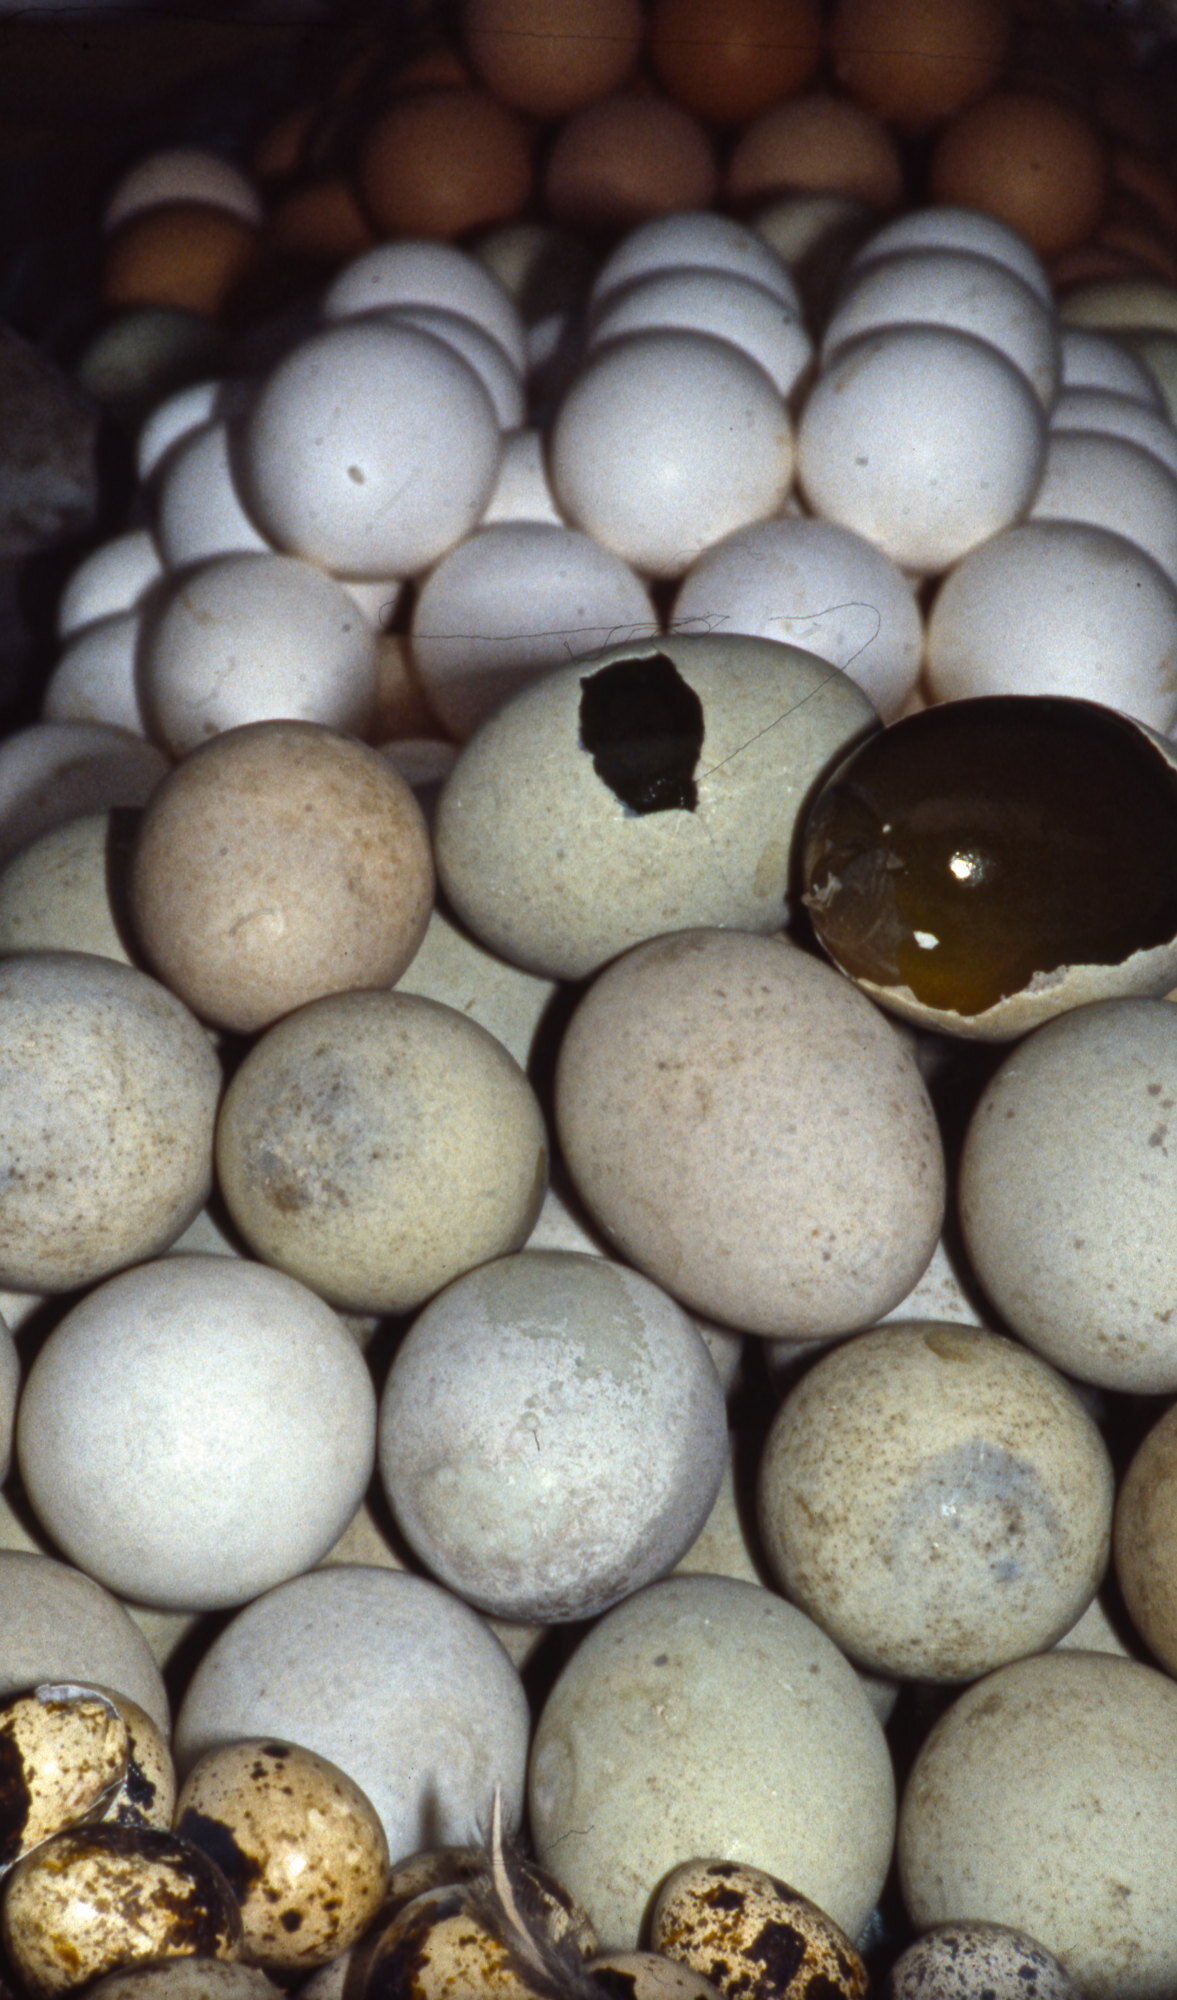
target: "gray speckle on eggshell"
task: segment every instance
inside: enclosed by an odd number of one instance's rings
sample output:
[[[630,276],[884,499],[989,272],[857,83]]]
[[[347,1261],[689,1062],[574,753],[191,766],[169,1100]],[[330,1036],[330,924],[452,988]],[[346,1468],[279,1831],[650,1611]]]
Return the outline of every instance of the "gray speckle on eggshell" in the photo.
[[[982,1994],[986,2000],[1079,2000],[1078,1990],[1054,1957],[1027,1935],[1000,1925],[963,1921],[936,1926],[907,1948],[892,1968],[889,2000],[978,2000]]]

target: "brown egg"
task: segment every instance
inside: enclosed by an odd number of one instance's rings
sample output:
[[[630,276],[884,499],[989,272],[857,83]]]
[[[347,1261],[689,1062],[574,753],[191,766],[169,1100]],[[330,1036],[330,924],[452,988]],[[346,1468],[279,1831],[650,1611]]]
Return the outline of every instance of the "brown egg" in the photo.
[[[464,0],[462,29],[468,54],[483,83],[502,101],[541,118],[563,117],[623,84],[636,62],[642,40],[643,18],[639,0]]]
[[[302,161],[306,144],[313,130],[318,114],[318,105],[311,103],[292,106],[264,126],[254,148],[250,164],[254,176],[263,183],[280,181],[297,170]]]
[[[170,202],[136,213],[115,231],[105,252],[102,281],[103,302],[110,307],[168,306],[216,317],[221,312],[254,259],[258,235],[257,227],[224,209],[200,203]]]
[[[807,83],[816,69],[821,51],[821,18],[817,0],[725,0],[721,8],[712,0],[654,0],[648,31],[649,56],[660,79],[671,98],[702,117],[733,122],[754,117]]]
[[[388,1866],[387,1844],[377,1811],[357,1784],[331,1762],[300,1746],[261,1739],[240,1741],[207,1751],[188,1773],[177,1803],[176,1833],[203,1850],[225,1873],[241,1910],[243,1956],[265,1967],[283,1971],[310,1970],[324,1964],[355,1943],[382,1906]]]
[[[725,193],[740,208],[786,193],[802,190],[841,192],[884,210],[898,204],[903,192],[903,170],[895,143],[883,122],[860,105],[824,92],[814,92],[788,100],[749,124],[737,141],[728,166]]]
[[[1173,1406],[1157,1421],[1139,1447],[1123,1479],[1116,1508],[1113,1545],[1115,1567],[1122,1594],[1133,1623],[1159,1661],[1172,1673],[1177,1671],[1177,1406]]]
[[[573,228],[617,232],[673,210],[710,208],[716,194],[717,172],[711,141],[700,124],[680,107],[660,98],[635,92],[602,98],[572,116],[559,133],[548,160],[544,188],[548,211],[554,220]]]
[[[1088,120],[1067,105],[1027,92],[999,91],[966,108],[938,137],[931,163],[931,189],[934,201],[977,208],[1003,219],[1020,232],[1041,255],[1049,255],[1082,242],[1099,224],[1106,200],[1107,174],[1104,145]]]
[[[113,1701],[98,1692],[69,1685],[42,1685],[33,1692],[8,1699],[0,1708],[0,1871],[8,1867],[48,1837],[101,1810],[118,1787],[126,1771],[129,1753],[129,1732]]]
[[[830,48],[834,74],[857,101],[903,128],[918,129],[933,125],[988,89],[1000,75],[1007,36],[1006,0],[837,0],[830,26]]]
[[[1172,236],[1177,236],[1177,179],[1158,162],[1130,148],[1121,146],[1112,154],[1111,169],[1113,188],[1130,192],[1149,212],[1153,221]]]
[[[1133,269],[1143,274],[1154,274],[1172,282],[1177,282],[1177,254],[1158,229],[1130,221],[1111,218],[1102,224],[1095,237],[1095,246],[1105,248],[1124,257]]]
[[[808,2000],[820,1993],[824,2000],[861,2000],[867,1989],[867,1971],[849,1938],[818,1905],[757,1867],[721,1860],[694,1860],[677,1867],[661,1885],[649,1923],[653,1948],[707,1975],[730,2000]]]
[[[51,1996],[77,1988],[118,1967],[141,1960],[200,1955],[232,1960],[238,1955],[242,1927],[236,1903],[223,1874],[193,1845],[161,1830],[104,1824],[57,1833],[16,1864],[8,1879],[0,1922],[5,1946],[20,1980],[33,1996]]]
[[[269,247],[278,253],[340,263],[372,247],[377,240],[349,181],[340,174],[301,183],[276,201],[267,232]]]
[[[462,88],[473,87],[475,80],[469,67],[454,47],[439,43],[423,50],[395,69],[388,81],[389,92],[398,96],[439,88]]]
[[[474,228],[515,217],[529,201],[532,175],[529,136],[516,114],[482,91],[451,87],[398,98],[369,128],[359,149],[358,184],[361,199],[374,228],[384,236],[430,236],[451,240]]]

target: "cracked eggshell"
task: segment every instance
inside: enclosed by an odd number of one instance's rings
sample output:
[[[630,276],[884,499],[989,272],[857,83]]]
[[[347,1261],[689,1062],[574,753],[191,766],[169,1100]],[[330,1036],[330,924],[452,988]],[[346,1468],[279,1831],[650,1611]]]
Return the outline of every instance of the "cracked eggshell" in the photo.
[[[660,1886],[649,1922],[653,1948],[699,1972],[709,1972],[729,1995],[736,1992],[746,2000],[861,2000],[867,1989],[867,1968],[844,1931],[815,1903],[759,1868],[724,1860],[693,1860],[675,1869]]]
[[[127,1772],[129,1732],[113,1701],[96,1691],[72,1685],[41,1684],[31,1693],[9,1698],[0,1708],[0,1765],[4,1773],[0,1802],[0,1874],[49,1836],[99,1812]]]
[[[204,1850],[226,1875],[241,1910],[243,1956],[282,1974],[316,1969],[350,1947],[379,1912],[385,1892],[389,1854],[380,1818],[359,1785],[328,1760],[299,1745],[255,1737],[209,1750],[188,1773],[176,1805],[176,1833]]]
[[[474,933],[504,957],[548,978],[581,979],[630,946],[659,933],[701,925],[728,925],[770,933],[785,921],[796,823],[804,801],[830,765],[878,723],[873,706],[848,677],[816,656],[766,639],[688,635],[613,647],[569,668],[552,668],[488,719],[464,748],[441,794],[434,831],[439,875],[455,911]],[[635,782],[667,801],[634,809],[622,796]]]

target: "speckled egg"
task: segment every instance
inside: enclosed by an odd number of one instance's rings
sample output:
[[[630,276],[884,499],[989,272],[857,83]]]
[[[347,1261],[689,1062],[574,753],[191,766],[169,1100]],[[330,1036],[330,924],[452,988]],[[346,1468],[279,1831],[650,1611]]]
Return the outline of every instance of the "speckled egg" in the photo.
[[[0,1695],[20,1694],[42,1682],[73,1682],[126,1692],[165,1732],[169,1726],[169,1706],[164,1684],[147,1642],[119,1600],[79,1569],[31,1550],[27,1545],[0,1548],[0,1600],[5,1610],[0,1625]]]
[[[267,1967],[285,1971],[312,1970],[351,1945],[376,1915],[384,1894],[389,1852],[380,1819],[362,1790],[333,1764],[301,1746],[261,1739],[249,1739],[208,1751],[187,1774],[177,1803],[176,1832],[206,1852],[227,1877],[241,1910],[243,1955]]]
[[[274,2000],[281,1990],[260,1969],[243,1963],[200,1955],[124,1966],[102,1978],[90,1988],[91,2000],[97,1995],[102,2000]]]
[[[500,955],[552,978],[580,978],[647,936],[704,923],[770,932],[786,920],[795,823],[805,799],[826,768],[877,722],[871,703],[846,675],[811,653],[763,639],[695,634],[614,647],[574,666],[549,670],[488,720],[465,747],[440,796],[436,824],[438,874],[459,917]]]
[[[1027,1935],[999,1924],[961,1921],[935,1926],[904,1951],[891,1970],[888,2000],[1079,2000],[1079,1991],[1054,1957]]]
[[[866,1968],[849,1938],[815,1903],[758,1868],[723,1860],[695,1860],[676,1868],[660,1887],[650,1919],[650,1936],[656,1949],[711,1977],[727,2000],[819,2000],[861,2000],[867,1988]]]
[[[241,1933],[240,1917],[227,1881],[199,1849],[163,1830],[100,1825],[57,1833],[14,1867],[8,1881],[0,1921],[4,1942],[20,1979],[38,2000],[74,1989],[119,1966],[138,1960],[201,1954],[228,1959],[237,1957]]]
[[[8,1699],[0,1709],[0,1872],[46,1838],[99,1811],[125,1774],[129,1748],[128,1731],[113,1702],[98,1693],[68,1685],[42,1685],[29,1694]]]
[[[656,1951],[611,1952],[591,1960],[587,1969],[601,1990],[611,2000],[721,2000],[720,1989],[700,1974]]]

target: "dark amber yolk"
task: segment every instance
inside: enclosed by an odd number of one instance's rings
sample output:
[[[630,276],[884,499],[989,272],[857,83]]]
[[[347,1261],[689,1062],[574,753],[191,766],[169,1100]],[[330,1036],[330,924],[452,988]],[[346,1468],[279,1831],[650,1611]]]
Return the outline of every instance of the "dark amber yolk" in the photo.
[[[925,1005],[971,1017],[1024,990],[1032,979],[1070,965],[1114,965],[1177,935],[1177,773],[1141,728],[1109,708],[1061,697],[1010,696],[957,700],[907,717],[871,738],[845,760],[818,796],[806,822],[802,861],[806,902],[820,943],[847,974],[882,987],[906,987]]]
[[[655,652],[615,661],[582,678],[579,714],[581,747],[591,754],[596,774],[634,815],[670,809],[694,810],[697,802],[695,772],[705,732],[701,701],[665,654]]]

